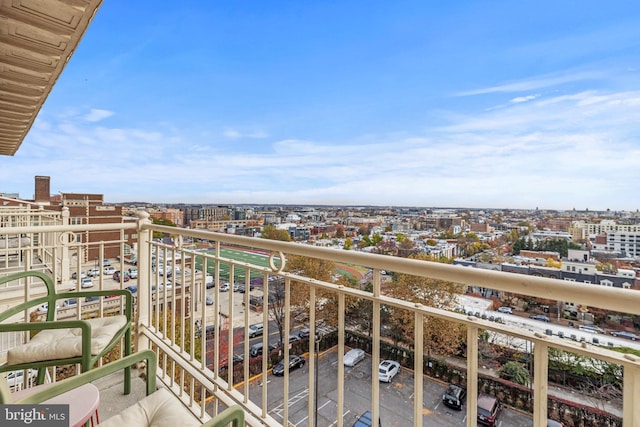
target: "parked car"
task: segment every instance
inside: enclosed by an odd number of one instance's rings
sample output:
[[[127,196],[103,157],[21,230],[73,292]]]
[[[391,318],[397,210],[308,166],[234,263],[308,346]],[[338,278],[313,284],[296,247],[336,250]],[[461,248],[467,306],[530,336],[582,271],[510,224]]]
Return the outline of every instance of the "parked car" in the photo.
[[[206,288],[209,289],[215,287],[215,282],[213,276],[209,274],[206,274],[205,279]]]
[[[205,299],[206,305],[213,305],[214,303],[214,301],[212,297],[208,296],[206,296],[206,301]]]
[[[224,283],[220,285],[219,290],[221,292],[228,292],[230,288],[228,283]]]
[[[298,335],[301,338],[305,338],[310,336],[310,330],[308,327],[304,327],[299,330]]]
[[[373,416],[371,411],[367,411],[360,415],[360,416],[353,425],[353,427],[372,427],[373,425],[372,420],[372,416]],[[382,425],[381,423],[379,419],[378,426],[381,427]]]
[[[291,371],[298,368],[304,366],[305,362],[304,358],[298,355],[289,355],[289,370]],[[284,375],[285,367],[285,360],[283,359],[274,366],[272,370],[272,373],[277,376]]]
[[[103,269],[103,273],[106,275],[113,275],[115,272],[116,271],[114,267],[112,267],[108,266],[110,267],[106,267]]]
[[[137,287],[136,285],[132,285],[127,287],[124,289],[129,290],[135,297],[137,294]]]
[[[99,301],[100,296],[90,296],[85,298],[85,303],[89,303]]]
[[[205,328],[205,333],[207,338],[210,339],[214,337],[215,337],[215,325],[207,325]],[[202,337],[201,336],[202,332],[200,327],[199,329],[197,329],[195,334],[196,338]]]
[[[348,351],[344,356],[343,361],[344,365],[350,367],[354,366],[365,358],[365,354],[364,350],[357,348]]]
[[[81,279],[81,288],[89,288],[94,286],[93,282],[91,278],[87,277],[88,278]]]
[[[460,386],[451,384],[448,387],[443,395],[442,400],[445,405],[458,410],[461,410],[466,397],[466,390]]]
[[[23,389],[24,383],[24,370],[20,370],[16,371],[6,372],[6,380],[9,387],[11,391],[15,391]],[[34,384],[36,379],[37,373],[37,369],[27,369],[27,387],[28,387]]]
[[[111,266],[110,260],[106,259],[104,259],[103,262],[103,267],[107,267]]]
[[[478,394],[477,407],[477,419],[478,423],[492,427],[496,425],[497,418],[501,411],[502,407],[498,398],[482,393]]]
[[[131,268],[127,270],[130,278],[132,279],[136,279],[138,274],[138,270],[135,268]]]
[[[92,268],[87,271],[87,276],[90,277],[96,277],[100,275],[100,272],[101,270],[97,268]]]
[[[502,313],[509,314],[513,314],[512,308],[510,307],[504,306],[500,306],[497,311]]]
[[[580,325],[579,324],[578,329],[586,332],[595,333],[605,333],[605,330],[595,325]]]
[[[636,334],[626,331],[613,331],[612,330],[611,335],[615,337],[620,337],[628,339],[635,341],[639,338]]]
[[[73,298],[65,300],[62,304],[63,309],[64,308],[68,308],[72,307],[77,306],[77,299]]]
[[[533,314],[528,317],[534,320],[537,320],[546,322],[550,322],[550,318],[548,316],[539,314]]]
[[[71,278],[74,279],[74,280],[78,278],[78,276],[77,272],[73,272]],[[80,277],[81,278],[86,278],[87,276],[88,275],[84,272],[81,272]]]
[[[250,355],[251,357],[255,357],[263,354],[263,344],[260,340],[260,342],[253,344],[250,349]],[[278,345],[274,343],[269,343],[268,347],[270,352],[278,348]]]
[[[120,281],[121,272],[119,270],[114,272],[112,278],[116,281]],[[126,282],[130,280],[130,277],[128,273],[126,271],[123,275],[123,281]]]
[[[48,312],[48,303],[45,303],[43,304],[37,308],[37,311],[42,314],[44,314]],[[59,307],[59,305],[57,303],[55,307],[57,310]]]
[[[263,324],[259,323],[258,324],[254,324],[249,326],[248,329],[248,334],[249,338],[251,338],[262,335],[263,333]]]
[[[400,370],[400,365],[398,362],[390,360],[383,360],[379,366],[379,381],[390,383],[394,376],[397,375]]]

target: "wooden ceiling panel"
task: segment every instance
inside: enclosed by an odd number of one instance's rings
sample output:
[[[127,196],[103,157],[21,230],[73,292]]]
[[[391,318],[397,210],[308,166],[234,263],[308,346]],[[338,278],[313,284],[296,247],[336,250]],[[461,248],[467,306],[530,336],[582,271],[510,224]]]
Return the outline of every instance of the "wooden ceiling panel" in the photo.
[[[80,41],[103,0],[0,0],[0,155],[14,155],[17,151],[31,127],[39,111]]]

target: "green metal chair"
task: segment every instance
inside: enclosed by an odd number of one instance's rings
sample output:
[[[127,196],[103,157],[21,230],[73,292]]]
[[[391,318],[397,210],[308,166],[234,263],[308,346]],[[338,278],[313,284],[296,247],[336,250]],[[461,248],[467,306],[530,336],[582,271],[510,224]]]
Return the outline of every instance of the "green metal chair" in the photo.
[[[123,351],[125,356],[131,354],[132,304],[132,294],[127,290],[88,291],[57,293],[52,279],[45,273],[34,271],[14,273],[0,279],[0,285],[17,280],[34,278],[42,281],[48,290],[45,296],[30,299],[0,313],[0,333],[9,332],[30,331],[32,337],[28,342],[8,349],[6,364],[0,366],[0,372],[14,371],[32,368],[38,368],[37,384],[43,384],[45,377],[46,367],[79,364],[83,373],[93,368],[99,360],[124,338]],[[74,299],[79,303],[81,299],[92,296],[101,298],[110,295],[125,297],[125,314],[85,320],[54,320],[56,303],[61,300]],[[48,305],[45,321],[7,323],[17,315],[24,315],[25,311],[28,313],[44,304]],[[124,393],[129,395],[131,384],[130,367],[125,367]]]
[[[12,403],[17,404],[37,404],[42,403],[110,374],[114,373],[122,369],[128,369],[139,362],[146,361],[146,397],[129,408],[101,423],[99,425],[109,427],[126,425],[127,427],[168,426],[174,427],[179,426],[222,427],[227,426],[231,423],[233,427],[244,427],[244,412],[241,406],[237,405],[228,408],[202,425],[196,418],[180,401],[176,396],[164,389],[156,390],[157,355],[151,350],[144,350],[81,374],[58,382],[42,390],[38,391],[18,400],[13,400],[7,384],[4,378],[0,377],[0,404]]]

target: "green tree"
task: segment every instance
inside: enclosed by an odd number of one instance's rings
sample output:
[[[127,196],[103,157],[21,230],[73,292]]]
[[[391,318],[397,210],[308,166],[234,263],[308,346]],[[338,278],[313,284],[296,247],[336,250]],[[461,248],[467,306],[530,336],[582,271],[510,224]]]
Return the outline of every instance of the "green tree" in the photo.
[[[525,386],[529,384],[530,378],[529,373],[525,367],[520,363],[512,361],[509,361],[502,366],[499,371],[499,375],[500,377]]]
[[[164,218],[151,217],[152,223],[154,224],[172,227],[177,227],[177,224],[168,219]],[[158,239],[164,237],[167,233],[163,233],[154,231],[153,233],[153,237],[154,239]]]

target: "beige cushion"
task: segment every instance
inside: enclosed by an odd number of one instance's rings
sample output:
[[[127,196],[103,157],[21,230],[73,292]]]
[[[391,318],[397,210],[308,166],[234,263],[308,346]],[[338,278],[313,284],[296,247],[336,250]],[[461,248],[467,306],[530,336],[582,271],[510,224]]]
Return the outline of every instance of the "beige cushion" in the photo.
[[[81,328],[61,329],[42,330],[27,343],[8,350],[7,359],[9,365],[75,357],[82,356],[82,343]],[[91,325],[91,349],[92,355],[100,354],[113,338],[127,323],[127,317],[123,316],[112,316],[87,320]]]
[[[134,427],[138,426],[163,427],[180,427],[201,426],[201,424],[187,408],[181,403],[179,399],[170,392],[163,388],[161,388],[118,414],[99,424],[100,427]]]

